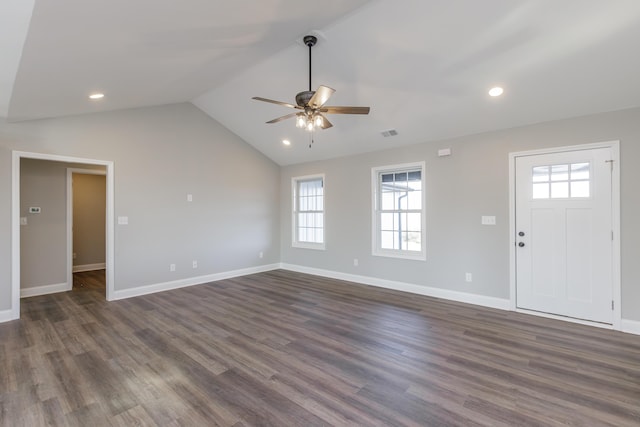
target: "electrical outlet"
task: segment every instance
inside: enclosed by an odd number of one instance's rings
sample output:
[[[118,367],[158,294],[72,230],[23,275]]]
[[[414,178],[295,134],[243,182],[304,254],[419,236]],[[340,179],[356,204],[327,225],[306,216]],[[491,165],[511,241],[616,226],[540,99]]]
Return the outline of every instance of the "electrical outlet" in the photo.
[[[264,256],[264,253],[262,252],[263,251],[259,252],[259,257],[261,260]]]
[[[176,270],[176,264],[170,264],[170,272],[175,272]]]
[[[73,259],[77,259],[77,253],[73,252]]]
[[[468,282],[472,282],[472,273],[466,273],[465,276],[465,281]]]
[[[356,258],[354,258],[353,263],[354,266],[358,266],[359,264],[359,260]]]
[[[193,260],[192,263],[192,268],[195,269],[198,267],[198,263],[197,260]]]

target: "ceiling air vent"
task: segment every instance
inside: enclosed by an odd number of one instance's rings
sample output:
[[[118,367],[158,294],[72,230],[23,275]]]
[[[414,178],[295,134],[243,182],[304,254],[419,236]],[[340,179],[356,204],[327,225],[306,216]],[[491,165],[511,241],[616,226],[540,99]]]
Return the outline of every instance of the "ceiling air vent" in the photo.
[[[398,135],[398,134],[397,130],[393,129],[389,129],[389,130],[382,131],[381,134],[384,137],[389,137]]]

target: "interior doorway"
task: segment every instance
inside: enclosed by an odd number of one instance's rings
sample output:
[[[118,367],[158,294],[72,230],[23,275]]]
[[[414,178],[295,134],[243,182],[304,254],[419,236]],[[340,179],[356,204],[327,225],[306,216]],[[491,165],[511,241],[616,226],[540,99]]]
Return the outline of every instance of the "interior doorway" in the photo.
[[[11,319],[18,319],[20,315],[21,273],[21,163],[22,159],[34,159],[66,163],[72,166],[82,167],[98,165],[105,169],[106,184],[105,259],[105,280],[106,284],[105,295],[107,300],[111,300],[114,290],[114,188],[114,169],[112,161],[99,160],[38,153],[12,151],[12,215],[11,276],[12,285],[11,310]],[[72,261],[69,257],[69,250],[65,250],[66,258],[66,266],[71,265]]]
[[[599,146],[589,145],[542,151],[512,154],[513,210],[512,216],[513,248],[513,274],[512,299],[516,309],[576,320],[614,326],[620,319],[619,302],[620,282],[617,274],[619,262],[619,240],[615,230],[619,225],[617,155],[617,142]]]
[[[99,271],[106,269],[106,171],[98,169],[67,168],[66,173],[67,227],[67,261],[67,283],[72,284],[72,288],[85,287],[89,282],[94,289],[100,285],[105,289],[104,274]]]

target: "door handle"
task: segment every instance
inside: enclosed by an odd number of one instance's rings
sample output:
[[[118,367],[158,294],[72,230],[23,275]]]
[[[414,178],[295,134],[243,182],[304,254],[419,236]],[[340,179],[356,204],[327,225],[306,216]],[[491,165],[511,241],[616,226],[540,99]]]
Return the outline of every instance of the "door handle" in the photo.
[[[518,245],[520,247],[524,247],[525,245],[525,243],[523,242],[519,242]]]

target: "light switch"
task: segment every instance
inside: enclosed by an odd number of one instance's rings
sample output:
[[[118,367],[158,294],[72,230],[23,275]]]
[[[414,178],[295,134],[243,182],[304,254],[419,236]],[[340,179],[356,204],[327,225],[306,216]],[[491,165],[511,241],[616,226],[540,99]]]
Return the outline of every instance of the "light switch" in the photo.
[[[187,194],[187,200],[188,202],[192,202],[193,200],[193,195],[191,194]]]
[[[126,216],[118,216],[118,225],[128,225],[128,217]]]
[[[21,217],[20,220],[20,225],[24,226],[28,225],[28,222],[27,217]]]
[[[494,216],[482,216],[481,219],[481,224],[484,225],[496,225],[496,217]]]

